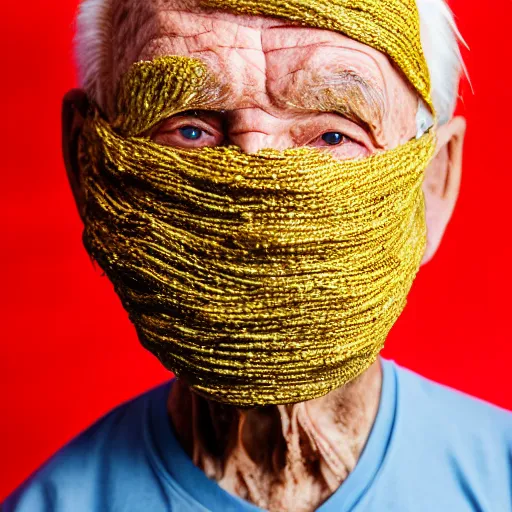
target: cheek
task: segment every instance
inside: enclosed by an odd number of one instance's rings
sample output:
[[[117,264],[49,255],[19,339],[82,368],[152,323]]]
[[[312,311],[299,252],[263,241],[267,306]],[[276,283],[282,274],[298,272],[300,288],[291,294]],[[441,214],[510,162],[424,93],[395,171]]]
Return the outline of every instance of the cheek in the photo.
[[[364,145],[354,142],[349,142],[342,145],[328,149],[335,158],[340,160],[359,159],[367,157],[371,154],[369,150]]]

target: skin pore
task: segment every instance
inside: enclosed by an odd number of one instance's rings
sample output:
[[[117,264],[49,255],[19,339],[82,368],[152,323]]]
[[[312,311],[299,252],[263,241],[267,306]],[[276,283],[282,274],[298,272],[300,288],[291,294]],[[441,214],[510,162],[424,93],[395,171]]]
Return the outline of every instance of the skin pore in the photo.
[[[250,154],[265,148],[284,149],[301,146],[318,147],[341,159],[359,158],[403,144],[416,135],[417,94],[385,55],[338,33],[296,26],[287,21],[258,17],[243,17],[220,11],[203,11],[195,0],[114,0],[111,11],[111,47],[103,57],[101,100],[103,108],[111,116],[115,115],[113,93],[120,78],[132,63],[166,55],[181,55],[201,59],[226,93],[214,110],[207,109],[181,113],[164,121],[151,132],[152,139],[164,145],[184,147],[201,147],[232,143]],[[218,404],[196,395],[180,380],[173,385],[168,402],[169,416],[179,440],[196,465],[228,491],[272,512],[285,511],[312,512],[334,493],[355,467],[367,440],[378,410],[382,375],[378,362],[352,383],[322,398],[303,403],[244,410]],[[462,119],[456,118],[438,129],[438,152],[427,173],[425,188],[429,237],[426,261],[434,254],[453,210],[459,188],[462,142],[465,125]],[[80,130],[85,94],[75,92],[64,99],[64,151],[70,179],[81,212],[80,177],[75,155],[76,137]]]

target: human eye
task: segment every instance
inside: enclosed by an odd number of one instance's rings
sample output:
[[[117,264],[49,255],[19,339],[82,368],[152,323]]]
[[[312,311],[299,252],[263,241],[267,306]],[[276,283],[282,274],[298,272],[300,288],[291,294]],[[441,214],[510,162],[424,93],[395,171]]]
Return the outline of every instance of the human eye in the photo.
[[[367,146],[358,138],[349,137],[345,132],[332,129],[334,130],[323,130],[310,140],[310,142],[306,145],[328,151],[332,153],[334,157],[341,159],[351,159],[360,158],[368,155],[369,154]]]
[[[167,146],[185,148],[191,148],[214,147],[222,144],[224,138],[221,129],[221,124],[215,113],[190,112],[186,112],[170,118],[161,123],[151,135],[152,140],[157,143]]]
[[[334,131],[330,131],[322,134],[318,141],[320,143],[317,145],[337,146],[351,142],[353,140],[340,132]]]
[[[192,141],[196,141],[200,139],[207,134],[205,131],[198,127],[193,125],[188,125],[178,128],[178,131],[182,138],[188,140]]]

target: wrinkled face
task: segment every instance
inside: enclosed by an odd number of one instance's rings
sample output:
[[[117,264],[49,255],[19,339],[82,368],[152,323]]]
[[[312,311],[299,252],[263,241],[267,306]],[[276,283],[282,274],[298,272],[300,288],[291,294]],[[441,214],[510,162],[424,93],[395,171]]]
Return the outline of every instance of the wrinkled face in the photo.
[[[166,55],[177,55],[193,57],[203,60],[225,93],[217,109],[184,112],[166,120],[152,132],[153,139],[162,144],[180,147],[198,147],[234,144],[251,153],[264,148],[284,149],[301,146],[321,147],[341,159],[363,157],[381,149],[390,149],[414,137],[416,133],[417,94],[384,54],[335,32],[295,26],[290,22],[255,16],[245,17],[220,11],[205,11],[199,8],[196,1],[156,0],[145,2],[131,1],[114,7],[112,74],[110,78],[111,90],[132,63]]]
[[[332,350],[327,334],[350,341],[364,321],[369,331],[359,335],[365,349],[357,356],[342,349],[317,358],[302,398],[319,396],[357,374],[376,355],[401,308],[418,267],[424,245],[423,202],[419,188],[425,166],[424,192],[430,241],[425,258],[434,254],[457,198],[464,122],[454,119],[436,130],[436,146],[432,134],[366,162],[363,158],[382,150],[391,150],[417,136],[418,95],[384,54],[335,32],[302,27],[277,19],[202,10],[197,4],[174,0],[114,0],[103,58],[103,74],[92,78],[103,107],[115,123],[109,123],[101,116],[91,116],[87,91],[75,90],[65,95],[63,107],[64,158],[85,228],[84,238],[88,249],[114,283],[146,346],[153,344],[156,352],[169,368],[189,376],[197,390],[235,404],[289,403],[300,395],[267,378],[275,369],[275,350],[287,352],[280,362],[291,356],[288,384],[298,375],[292,364],[303,363],[317,347],[310,336],[303,352],[296,353],[281,343],[274,322],[259,322],[264,311],[283,306],[280,323],[294,330],[295,323],[281,321],[287,314],[298,315],[273,279],[296,275],[299,280],[288,289],[309,301],[309,281],[300,280],[317,272],[331,276],[356,266],[354,288],[345,278],[341,287],[322,282],[315,288],[322,300],[332,300],[324,290],[344,291],[355,301],[353,323],[339,320],[337,309],[313,307],[319,314],[316,325],[301,320],[301,325],[313,325],[311,336],[324,336],[318,347]],[[196,350],[197,336],[213,341],[225,325],[228,341],[247,338],[258,325],[269,330],[264,342],[258,332],[256,347],[240,365],[240,346],[234,343],[235,356],[219,363],[211,346],[187,358],[163,350],[162,341],[174,341],[189,336],[188,349]],[[234,148],[211,151],[170,151],[157,146],[200,148],[233,145],[250,154],[265,149],[319,148],[339,160],[358,159],[341,163],[313,150],[245,158]],[[231,311],[218,298],[219,292],[246,275],[260,277],[262,293],[247,293],[246,281],[228,301]],[[135,62],[157,60],[137,67],[133,81],[124,83],[117,113],[114,93],[122,76]],[[376,317],[368,314],[369,304],[386,312],[373,353],[367,341],[376,338]],[[182,326],[169,322],[169,303],[177,313],[185,306],[192,309],[182,317],[198,324]],[[194,286],[194,301],[200,288],[215,297],[199,297],[200,308],[188,297],[188,286],[179,285],[184,274]],[[266,395],[255,399],[251,385],[274,386]],[[350,219],[350,243],[343,247],[344,214]],[[398,289],[382,301],[380,280]],[[123,122],[139,123],[137,129],[123,137]],[[378,292],[361,293],[362,275]],[[261,200],[271,193],[288,198],[283,203]],[[382,265],[371,266],[374,257],[394,265],[384,273]],[[279,176],[286,182],[296,203],[283,194]],[[369,228],[393,237],[394,242],[386,245],[380,233],[369,236]],[[325,324],[328,320],[347,331],[344,338]],[[162,302],[151,311],[145,301],[155,296]],[[208,266],[214,256],[219,258],[214,279]],[[347,353],[355,367],[339,367]],[[205,65],[187,69],[187,57]],[[150,136],[157,144],[149,144],[132,134]],[[386,259],[380,253],[388,248],[399,252]],[[246,360],[255,364],[256,371],[244,372]],[[264,302],[254,307],[245,307],[258,296]],[[319,368],[333,377],[316,379]],[[265,291],[269,284],[283,304]],[[307,256],[308,248],[318,248],[320,255]],[[401,186],[408,175],[414,190]],[[147,281],[132,278],[136,272],[145,274]],[[169,296],[164,296],[162,283],[169,283]],[[232,378],[241,379],[236,395]],[[272,265],[261,265],[263,254]],[[356,308],[363,305],[362,322]],[[209,304],[222,305],[220,313]],[[188,251],[192,257],[187,260],[181,252]],[[261,181],[267,188],[253,188]],[[183,243],[186,231],[191,241]],[[327,231],[318,220],[326,220]],[[260,174],[243,174],[256,169]],[[175,218],[171,208],[180,210]],[[298,244],[304,252],[293,251]]]

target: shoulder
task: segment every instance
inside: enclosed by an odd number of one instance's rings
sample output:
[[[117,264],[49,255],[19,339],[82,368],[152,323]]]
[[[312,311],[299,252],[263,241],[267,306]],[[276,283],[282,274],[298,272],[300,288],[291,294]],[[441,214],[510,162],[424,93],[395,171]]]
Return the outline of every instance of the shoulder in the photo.
[[[451,495],[464,495],[467,499],[480,504],[482,510],[512,510],[512,413],[508,411],[435,382],[391,363],[394,367],[397,383],[397,405],[394,443],[395,464],[413,479],[435,482],[441,493],[438,499],[446,499]],[[429,492],[435,494],[436,485],[430,485]]]
[[[391,363],[395,365],[398,387],[399,403],[405,413],[414,410],[414,417],[419,421],[427,422],[438,427],[443,427],[444,434],[455,433],[467,437],[489,438],[490,441],[512,445],[512,412],[499,407],[444,385],[435,382],[412,371]]]
[[[115,408],[79,435],[60,450],[3,503],[2,512],[29,512],[71,510],[78,512],[101,509],[97,502],[105,487],[106,482],[114,480],[113,473],[119,481],[119,475],[125,472],[128,479],[133,478],[133,465],[140,467],[141,460],[146,460],[144,440],[149,404],[154,400],[164,400],[169,387],[168,383],[151,390]]]

